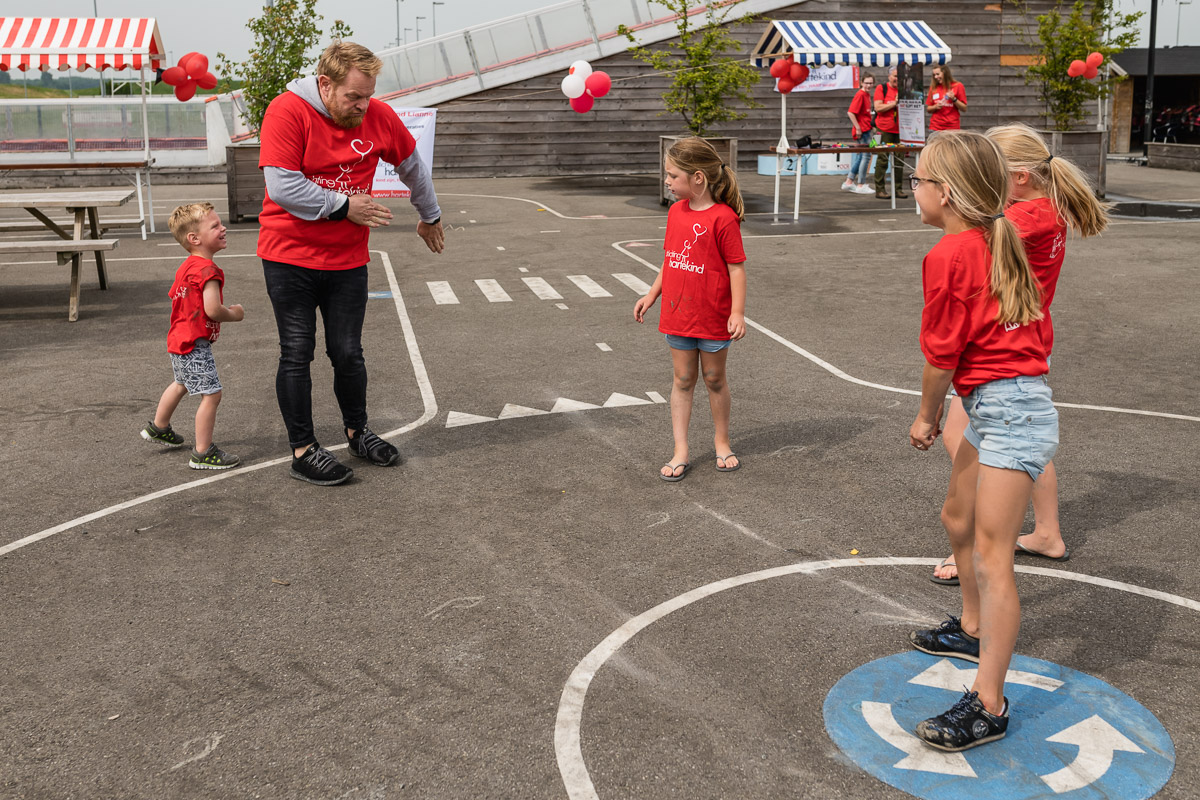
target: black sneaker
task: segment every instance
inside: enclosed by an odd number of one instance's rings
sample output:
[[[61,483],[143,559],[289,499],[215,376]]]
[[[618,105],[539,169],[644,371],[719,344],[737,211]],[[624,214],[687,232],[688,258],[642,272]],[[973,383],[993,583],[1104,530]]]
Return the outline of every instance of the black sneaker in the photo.
[[[327,486],[341,484],[353,477],[353,470],[343,465],[327,450],[320,447],[315,441],[299,458],[293,456],[290,476],[316,485]]]
[[[193,449],[188,467],[199,470],[203,469],[222,470],[238,466],[241,462],[240,457],[226,452],[217,447],[214,442],[203,454]]]
[[[356,457],[367,459],[374,464],[382,466],[391,466],[400,462],[401,458],[398,449],[378,436],[364,425],[361,429],[357,430],[353,438],[348,438],[349,446],[349,452]]]
[[[978,639],[967,634],[962,630],[959,618],[948,614],[948,619],[937,628],[912,631],[909,635],[910,643],[917,649],[932,655],[956,658],[978,663],[979,659],[980,643]]]
[[[923,721],[916,726],[915,733],[924,743],[938,749],[953,752],[969,749],[1004,737],[1009,720],[1009,709],[1007,698],[1003,700],[1003,713],[997,716],[986,711],[976,692],[966,691],[953,707],[943,714]]]
[[[161,429],[154,425],[153,421],[149,421],[140,433],[141,437],[146,440],[168,447],[179,447],[185,442],[184,438],[175,432],[169,424],[164,428]]]

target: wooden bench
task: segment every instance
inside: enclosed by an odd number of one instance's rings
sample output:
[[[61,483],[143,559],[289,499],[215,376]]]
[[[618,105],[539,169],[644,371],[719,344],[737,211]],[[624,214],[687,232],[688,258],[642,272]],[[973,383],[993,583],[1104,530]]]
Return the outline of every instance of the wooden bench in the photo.
[[[64,265],[69,261],[72,267],[68,321],[75,322],[78,317],[82,255],[89,252],[97,253],[115,249],[119,244],[119,240],[111,239],[97,239],[75,240],[56,239],[54,240],[10,241],[0,242],[0,255],[20,253],[55,253],[59,265]],[[97,270],[100,289],[107,290],[108,284],[105,265],[102,260],[97,260]]]
[[[100,221],[99,231],[101,235],[111,230],[130,229],[140,229],[144,223],[140,218],[130,217],[126,218],[106,219]],[[45,224],[38,222],[13,221],[0,221],[0,232],[39,232],[47,230]],[[53,220],[59,227],[68,228],[73,224],[73,220]]]

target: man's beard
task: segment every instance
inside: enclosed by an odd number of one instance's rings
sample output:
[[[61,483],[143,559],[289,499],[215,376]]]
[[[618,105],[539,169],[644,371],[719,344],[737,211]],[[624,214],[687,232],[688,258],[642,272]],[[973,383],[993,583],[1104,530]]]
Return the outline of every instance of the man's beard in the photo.
[[[365,115],[360,114],[346,115],[336,111],[330,110],[331,117],[335,124],[340,127],[349,129],[359,126],[362,122]]]

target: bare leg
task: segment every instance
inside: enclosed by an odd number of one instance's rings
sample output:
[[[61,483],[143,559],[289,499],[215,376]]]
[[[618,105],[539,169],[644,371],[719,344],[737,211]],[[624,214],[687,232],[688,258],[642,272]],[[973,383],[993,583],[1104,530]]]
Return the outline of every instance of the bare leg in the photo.
[[[1019,537],[1020,543],[1026,548],[1045,555],[1057,558],[1066,554],[1067,548],[1062,536],[1059,524],[1057,478],[1055,467],[1052,461],[1035,483],[1033,488],[1032,499],[1035,521],[1035,527],[1033,533]]]
[[[980,600],[974,564],[976,540],[975,528],[977,482],[980,468],[977,450],[964,440],[954,461],[946,498],[941,513],[941,519],[950,540],[952,552],[958,564],[965,565],[958,573],[962,595],[962,607],[961,624],[963,630],[970,635],[978,637],[980,625]]]
[[[172,383],[164,390],[157,407],[153,421],[154,426],[162,430],[169,426],[172,417],[183,397],[187,395],[187,388],[181,383]]]
[[[945,449],[953,462],[964,436],[964,432],[968,424],[968,419],[960,397],[956,395],[952,398],[943,426],[942,439]],[[943,579],[951,579],[958,576],[956,556],[952,554],[940,565],[934,568],[934,576]]]
[[[203,453],[207,451],[212,444],[212,440],[216,414],[221,397],[221,391],[203,396],[196,414],[195,427],[196,452]]]
[[[710,409],[714,425],[714,440],[715,452],[719,456],[732,453],[731,439],[729,434],[731,405],[731,396],[727,381],[726,364],[728,348],[714,353],[700,352],[700,360],[703,377],[708,390]],[[740,463],[735,455],[723,460],[724,467],[731,468]]]
[[[688,461],[689,451],[687,438],[698,370],[698,350],[678,350],[671,347],[674,380],[670,402],[674,443],[673,455],[670,463],[680,465]],[[660,474],[667,476],[682,474],[683,466],[677,466],[674,471],[668,466],[664,465]]]

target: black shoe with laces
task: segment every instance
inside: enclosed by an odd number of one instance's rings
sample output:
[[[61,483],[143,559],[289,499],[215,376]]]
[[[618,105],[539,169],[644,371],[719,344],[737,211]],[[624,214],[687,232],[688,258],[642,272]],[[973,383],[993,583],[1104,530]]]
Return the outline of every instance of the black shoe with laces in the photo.
[[[299,457],[292,456],[291,477],[321,486],[339,485],[353,477],[353,470],[343,465],[329,452],[315,442]]]
[[[361,429],[357,430],[353,437],[348,437],[349,451],[352,455],[369,460],[371,463],[382,466],[391,466],[399,463],[401,459],[398,449],[384,440],[364,425]]]
[[[937,628],[912,631],[909,635],[910,643],[917,649],[932,655],[956,658],[979,663],[980,640],[963,632],[959,618],[947,614],[948,619]]]
[[[1003,712],[999,715],[994,715],[985,710],[977,692],[965,691],[963,696],[947,712],[919,723],[915,730],[917,736],[926,744],[938,749],[955,752],[972,748],[1004,737],[1009,720],[1009,708],[1007,699],[1003,699]]]

